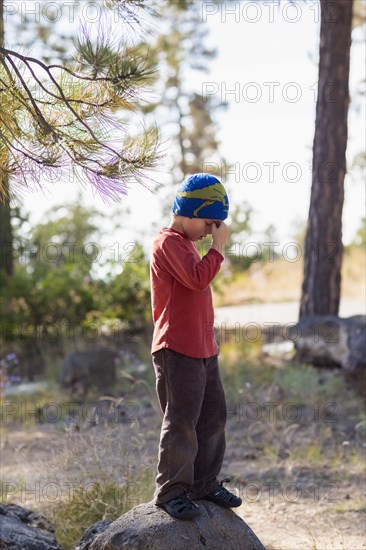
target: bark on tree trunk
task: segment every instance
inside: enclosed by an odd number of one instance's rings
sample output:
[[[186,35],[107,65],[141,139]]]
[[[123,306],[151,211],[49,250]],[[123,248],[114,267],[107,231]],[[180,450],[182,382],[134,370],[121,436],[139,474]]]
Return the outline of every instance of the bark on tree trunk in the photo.
[[[0,204],[0,269],[4,269],[7,275],[11,276],[13,272],[13,260],[12,247],[13,239],[11,221],[11,213],[9,205],[5,203],[6,204]],[[8,185],[8,181],[2,181],[3,185]]]
[[[315,133],[313,145],[313,164],[311,197],[305,246],[304,276],[300,309],[300,318],[306,315],[338,315],[340,298],[341,270],[343,246],[342,241],[342,213],[344,197],[344,179],[346,171],[347,121],[349,98],[349,71],[353,0],[320,0],[321,8],[320,50],[319,59],[318,96],[317,100]]]
[[[9,180],[8,176],[4,170],[0,170],[0,175],[1,181],[0,183],[2,192],[0,194],[0,270],[4,269],[7,275],[12,275],[13,271],[13,256],[12,252],[13,246],[13,239],[11,221],[11,213],[8,195],[9,193]],[[0,46],[4,46],[4,39],[5,35],[4,26],[4,4],[3,0],[0,0]]]

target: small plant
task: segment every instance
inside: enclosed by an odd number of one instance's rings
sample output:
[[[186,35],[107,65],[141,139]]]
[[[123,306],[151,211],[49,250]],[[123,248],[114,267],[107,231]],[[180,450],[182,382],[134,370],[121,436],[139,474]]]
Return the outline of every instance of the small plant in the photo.
[[[85,530],[93,524],[100,520],[109,519],[113,521],[136,506],[152,498],[153,487],[150,469],[140,466],[137,476],[128,478],[124,484],[110,480],[106,481],[96,481],[75,487],[68,500],[59,504],[53,511],[53,516],[52,520],[55,526],[55,533],[58,543],[66,550],[73,548],[75,544],[82,536]]]
[[[48,498],[44,497],[42,507],[45,511],[49,520],[55,526],[57,542],[65,550],[73,548],[86,529],[99,520],[108,519],[112,521],[136,506],[153,498],[154,488],[155,463],[146,451],[146,440],[137,422],[90,427],[89,429],[82,425],[75,429],[75,425],[66,427],[58,440],[50,450],[47,461],[40,462],[33,470],[34,478],[40,480],[41,487],[56,487],[56,493]]]

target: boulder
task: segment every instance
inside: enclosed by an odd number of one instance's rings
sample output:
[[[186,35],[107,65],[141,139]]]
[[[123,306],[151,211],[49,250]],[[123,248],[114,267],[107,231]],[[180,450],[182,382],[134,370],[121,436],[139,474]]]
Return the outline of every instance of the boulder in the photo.
[[[90,546],[97,535],[104,532],[109,526],[112,522],[112,520],[100,520],[90,527],[85,531],[83,537],[79,540],[77,544],[73,550],[90,550]]]
[[[80,352],[73,352],[68,354],[65,359],[62,368],[59,379],[61,386],[72,391],[74,393],[86,394],[87,390],[93,386],[100,388],[102,392],[106,392],[116,380],[116,360],[118,353],[113,350],[106,348],[100,348],[95,350]]]
[[[191,521],[184,521],[173,518],[163,510],[155,505],[153,501],[137,506],[114,521],[102,533],[97,534],[87,550],[223,550],[265,550],[265,548],[247,524],[232,509],[224,509],[209,501],[200,500],[196,501],[201,509],[201,516]],[[76,546],[75,550],[86,550],[81,546]]]
[[[5,505],[0,503],[0,548],[3,550],[61,550],[54,537],[54,529],[46,517],[41,514],[14,504]]]
[[[356,374],[364,373],[366,369],[366,316],[358,315],[347,318],[340,318],[336,316],[305,316],[295,325],[288,329],[288,339],[294,342],[298,360],[310,363],[316,366],[333,367],[340,367],[349,373]]]

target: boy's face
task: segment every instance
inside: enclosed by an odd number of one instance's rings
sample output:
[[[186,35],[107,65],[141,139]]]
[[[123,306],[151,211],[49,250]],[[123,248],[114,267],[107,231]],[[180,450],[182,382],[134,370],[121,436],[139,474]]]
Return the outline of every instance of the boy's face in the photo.
[[[218,228],[222,220],[203,219],[199,218],[194,218],[182,217],[182,227],[187,238],[193,241],[197,241],[203,239],[207,235],[212,233],[212,225],[215,224]]]

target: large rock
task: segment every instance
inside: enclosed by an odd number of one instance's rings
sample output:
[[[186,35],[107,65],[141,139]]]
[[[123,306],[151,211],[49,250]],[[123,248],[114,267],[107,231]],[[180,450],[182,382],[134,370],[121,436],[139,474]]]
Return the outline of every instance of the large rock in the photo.
[[[61,550],[55,539],[52,526],[45,517],[41,514],[14,504],[5,505],[0,503],[0,546],[1,550]]]
[[[213,503],[203,500],[197,501],[201,509],[201,516],[191,521],[184,521],[172,518],[166,512],[154,505],[153,501],[137,506],[113,522],[101,533],[96,535],[92,543],[88,546],[88,550],[223,550],[265,550],[265,548],[247,524],[232,510],[222,508]],[[76,545],[75,550],[84,547]]]
[[[84,533],[83,537],[79,540],[77,544],[74,548],[74,550],[89,550],[92,543],[97,535],[104,532],[109,526],[112,522],[112,520],[100,520],[93,525],[88,528]]]
[[[353,374],[365,373],[366,367],[366,316],[358,315],[347,318],[340,318],[336,316],[305,316],[295,325],[288,330],[288,338],[293,341],[297,352],[297,359],[318,366],[340,367]]]
[[[69,353],[66,357],[63,364],[59,380],[62,387],[69,389],[73,392],[85,395],[88,389],[93,386],[97,386],[103,392],[107,391],[116,380],[116,359],[119,353],[107,348],[101,348],[89,351]]]

